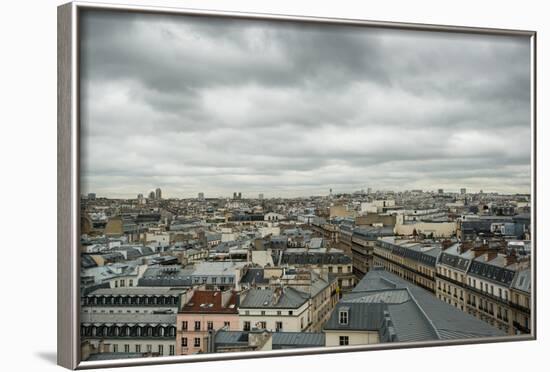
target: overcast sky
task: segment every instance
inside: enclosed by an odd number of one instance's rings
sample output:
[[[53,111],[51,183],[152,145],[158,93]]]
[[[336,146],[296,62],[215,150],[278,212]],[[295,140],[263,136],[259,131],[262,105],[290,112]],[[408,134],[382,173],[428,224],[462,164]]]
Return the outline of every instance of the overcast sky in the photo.
[[[208,197],[232,195],[235,190],[247,197],[316,195],[365,189],[439,189],[456,191],[463,186],[473,191],[530,192],[530,47],[528,37],[468,35],[279,22],[233,20],[199,17],[109,13],[86,11],[82,17],[81,84],[82,191],[110,197],[134,197],[160,186],[165,197],[194,197],[201,191]]]

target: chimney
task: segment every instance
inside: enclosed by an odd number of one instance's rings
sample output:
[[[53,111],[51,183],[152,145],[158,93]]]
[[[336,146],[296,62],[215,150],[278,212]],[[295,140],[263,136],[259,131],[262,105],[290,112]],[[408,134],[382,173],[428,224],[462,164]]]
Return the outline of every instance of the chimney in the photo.
[[[487,262],[492,260],[496,258],[498,254],[498,251],[494,250],[489,250],[487,253]]]
[[[273,293],[272,300],[273,304],[277,304],[279,301],[281,297],[283,290],[282,286],[279,286],[275,288]]]
[[[512,250],[506,257],[506,266],[508,266],[518,262],[517,257],[515,250]]]

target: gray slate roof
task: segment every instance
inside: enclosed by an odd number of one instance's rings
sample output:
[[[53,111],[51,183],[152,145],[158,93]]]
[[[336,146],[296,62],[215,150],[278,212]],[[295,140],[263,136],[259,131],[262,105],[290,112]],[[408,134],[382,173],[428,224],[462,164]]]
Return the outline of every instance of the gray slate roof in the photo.
[[[325,346],[325,333],[295,332],[274,332],[272,338],[272,349],[283,349],[297,347],[316,347]]]
[[[399,342],[457,339],[477,337],[504,336],[504,332],[438,299],[431,293],[393,274],[381,269],[375,269],[368,272],[352,291],[339,302],[331,317],[325,326],[325,330],[367,330],[378,331],[382,342],[401,341]],[[346,307],[349,312],[349,325],[339,324],[339,310]]]
[[[176,313],[167,314],[151,313],[127,313],[123,312],[121,313],[81,313],[81,323],[84,324],[143,324],[175,324],[176,320]]]
[[[274,288],[258,289],[260,288],[253,288],[248,291],[244,299],[241,299],[240,308],[294,308],[292,309],[298,308],[308,301],[308,295],[291,287],[285,287],[277,302],[275,302],[276,297]]]
[[[276,332],[272,334],[272,350],[295,348],[318,347],[325,346],[325,333],[294,332]],[[249,332],[239,331],[227,331],[221,330],[216,333],[215,338],[216,347],[239,346],[248,346]]]
[[[177,266],[162,266],[158,267],[149,267],[139,280],[138,284],[139,286],[160,287],[164,286],[179,287],[187,287],[192,285],[192,281],[191,276],[194,270],[192,266],[184,268]]]

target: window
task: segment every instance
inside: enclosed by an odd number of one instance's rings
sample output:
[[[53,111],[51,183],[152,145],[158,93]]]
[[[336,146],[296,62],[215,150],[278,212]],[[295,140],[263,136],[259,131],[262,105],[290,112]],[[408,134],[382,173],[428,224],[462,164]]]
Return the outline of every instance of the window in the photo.
[[[187,330],[188,328],[188,323],[187,321],[183,321],[182,324],[182,330]]]
[[[498,290],[498,296],[501,297],[502,297],[502,290],[500,287]]]
[[[158,351],[159,355],[163,355],[164,354],[163,351],[163,345],[158,345]]]
[[[329,273],[332,273],[333,271],[333,267],[331,266],[330,265],[328,269]]]
[[[169,355],[175,355],[175,346],[173,345],[169,345]]]
[[[187,337],[183,337],[185,338],[182,338],[182,341],[181,346],[183,347],[187,347],[188,345],[188,341]]]
[[[289,311],[288,314],[289,315],[293,316],[291,315],[293,315],[293,311]]]
[[[133,279],[129,279],[129,286],[132,287],[133,285]]]
[[[126,280],[122,279],[120,281],[120,287],[125,287],[125,281]]]
[[[203,277],[202,279],[202,283],[205,284],[207,283],[207,277]]]
[[[349,345],[349,336],[340,336],[339,339],[339,344],[340,346],[344,346]]]
[[[200,347],[200,338],[194,338],[194,347]]]
[[[207,329],[209,330],[213,330],[213,323],[212,321],[208,321],[207,324]]]
[[[230,322],[228,321],[224,321],[224,327],[230,328]]]
[[[194,328],[196,331],[201,329],[201,322],[199,321],[195,321],[194,324]]]
[[[267,315],[266,314],[266,313],[263,309],[261,312],[262,317],[263,316]]]
[[[125,353],[129,353],[130,351],[130,346],[129,344],[125,344],[124,347],[124,349]]]
[[[151,353],[152,351],[152,346],[153,345],[149,344],[147,346],[147,352]]]
[[[349,314],[347,309],[343,310],[340,310],[339,315],[339,323],[343,325],[348,325],[348,316]]]
[[[136,346],[135,344],[135,349],[136,353],[140,353],[141,351],[141,345],[137,344]]]
[[[281,321],[277,321],[276,324],[276,332],[281,332],[283,329],[283,322]]]
[[[245,321],[243,325],[243,331],[250,331],[250,321]]]
[[[216,284],[217,283],[217,279],[218,278],[214,277],[211,279],[212,283],[212,284]]]
[[[113,347],[113,352],[117,353],[118,351],[118,344],[114,344]]]
[[[118,281],[115,281],[115,288],[119,287],[118,286]]]
[[[280,315],[282,314],[280,310],[278,312],[277,310],[277,315],[281,316]]]
[[[342,273],[342,268],[340,265],[337,269],[338,273]]]
[[[266,323],[265,321],[261,321],[260,323],[259,321],[259,325],[258,323],[260,329],[265,329],[267,328]]]

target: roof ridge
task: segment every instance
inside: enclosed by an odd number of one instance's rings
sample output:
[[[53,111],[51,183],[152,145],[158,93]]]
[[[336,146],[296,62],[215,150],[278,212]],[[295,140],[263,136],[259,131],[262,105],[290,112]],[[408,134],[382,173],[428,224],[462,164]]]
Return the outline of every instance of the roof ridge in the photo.
[[[415,304],[425,319],[433,330],[438,339],[442,339],[441,335],[430,318],[427,315],[424,310],[420,305],[407,286],[406,288],[405,288],[409,295],[411,299]]]

